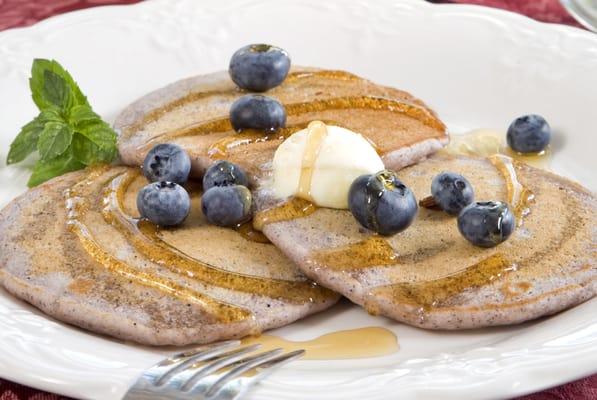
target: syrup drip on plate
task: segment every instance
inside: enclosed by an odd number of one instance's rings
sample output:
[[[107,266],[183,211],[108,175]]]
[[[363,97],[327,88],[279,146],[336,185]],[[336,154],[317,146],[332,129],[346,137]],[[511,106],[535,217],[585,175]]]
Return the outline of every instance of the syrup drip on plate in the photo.
[[[367,327],[356,329],[339,331],[326,334],[310,340],[302,341],[294,341],[271,335],[264,335],[257,337],[250,337],[242,340],[242,345],[261,344],[260,352],[281,348],[288,352],[302,349],[307,350],[303,359],[312,360],[353,359],[379,357],[393,354],[400,349],[396,335],[390,330],[379,327]]]

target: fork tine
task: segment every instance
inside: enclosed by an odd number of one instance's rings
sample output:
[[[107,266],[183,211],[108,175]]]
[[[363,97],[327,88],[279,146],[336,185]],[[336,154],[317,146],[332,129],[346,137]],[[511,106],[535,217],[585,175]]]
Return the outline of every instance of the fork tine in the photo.
[[[219,391],[228,383],[235,378],[253,369],[259,369],[268,370],[268,372],[273,371],[273,367],[281,366],[294,359],[301,357],[305,352],[303,349],[280,355],[283,349],[275,349],[270,351],[262,353],[250,358],[240,361],[237,366],[233,368],[218,379],[210,388],[205,395],[206,398],[213,396]]]
[[[171,386],[177,387],[184,391],[193,386],[193,383],[214,372],[238,361],[246,354],[254,351],[261,347],[261,344],[252,344],[254,345],[247,346],[232,350],[204,360],[207,363],[199,367],[195,364],[187,364],[186,368],[180,370],[174,375],[170,379],[167,384]]]
[[[271,368],[280,367],[291,361],[302,357],[307,351],[301,349],[284,354],[283,354],[268,361],[258,365],[253,368],[259,368],[259,373],[265,372],[266,370],[270,370],[267,372],[271,372]]]
[[[148,380],[157,385],[163,382],[165,378],[181,368],[200,360],[219,354],[227,349],[240,345],[240,341],[235,340],[233,341],[226,341],[213,344],[200,346],[190,350],[176,354],[158,363],[146,371],[143,375]]]

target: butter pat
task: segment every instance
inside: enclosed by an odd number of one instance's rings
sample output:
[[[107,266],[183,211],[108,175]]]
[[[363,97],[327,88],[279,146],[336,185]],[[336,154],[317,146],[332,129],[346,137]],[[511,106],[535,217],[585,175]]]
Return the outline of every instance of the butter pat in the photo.
[[[282,198],[293,196],[300,197],[313,202],[318,206],[341,209],[348,209],[348,192],[351,185],[356,178],[364,174],[372,174],[384,169],[383,162],[373,147],[362,135],[338,126],[328,126],[319,121],[313,121],[307,128],[292,135],[279,146],[275,153],[273,161],[273,188],[276,196]]]

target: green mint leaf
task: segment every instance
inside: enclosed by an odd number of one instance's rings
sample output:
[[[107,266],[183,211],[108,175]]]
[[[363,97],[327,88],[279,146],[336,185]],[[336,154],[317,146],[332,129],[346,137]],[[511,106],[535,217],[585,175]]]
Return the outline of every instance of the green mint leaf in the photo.
[[[117,143],[117,136],[115,132],[109,125],[104,122],[100,120],[100,121],[86,125],[77,132],[79,132],[95,144],[100,148],[104,150],[116,151]]]
[[[40,110],[46,109],[46,108],[57,104],[52,100],[63,97],[53,95],[49,98],[45,97],[48,93],[46,89],[46,72],[49,71],[58,76],[63,80],[70,92],[72,104],[77,105],[88,105],[87,99],[78,86],[70,74],[57,62],[53,60],[39,59],[35,59],[32,66],[30,82],[30,87],[33,100]],[[52,86],[51,84],[48,89]]]
[[[86,125],[100,123],[102,122],[101,117],[92,110],[90,106],[86,105],[76,105],[70,110],[69,115],[69,122],[77,129],[84,129]]]
[[[37,118],[44,124],[48,122],[58,122],[65,123],[64,119],[62,117],[59,109],[55,108],[48,108],[48,109],[41,111],[38,117]]]
[[[45,161],[42,160],[38,161],[28,182],[28,186],[31,187],[36,186],[54,177],[61,175],[65,173],[84,168],[84,165],[77,161],[70,150],[51,160]]]
[[[115,132],[93,111],[86,98],[70,74],[54,60],[36,59],[33,64],[31,73],[30,86],[33,100],[40,110],[40,114],[31,122],[24,126],[12,145],[7,162],[12,163],[18,162],[37,149],[41,158],[35,166],[29,185],[34,186],[49,179],[67,172],[83,168],[87,165],[113,161],[117,154],[117,137]]]
[[[117,154],[117,150],[116,141],[111,138],[108,134],[109,126],[107,129],[98,127],[97,129],[92,132],[88,132],[84,134],[78,131],[73,138],[72,149],[77,160],[87,165],[91,165],[99,163],[108,163],[113,161]]]
[[[73,101],[71,89],[67,84],[65,80],[57,74],[49,70],[44,70],[44,84],[42,93],[44,97],[44,99],[52,105],[57,107],[61,110],[66,111],[72,106]]]
[[[106,147],[100,147],[88,138],[78,132],[76,132],[73,138],[72,147],[73,154],[78,161],[88,166],[100,163],[109,163],[115,158],[116,152],[116,146]]]
[[[46,161],[52,159],[62,154],[67,150],[71,143],[73,135],[73,129],[68,125],[61,122],[47,122],[44,127],[44,128],[39,137],[37,147],[41,160]]]
[[[72,142],[72,151],[74,156],[76,160],[86,165],[92,165],[96,162],[96,158],[95,154],[99,151],[99,147],[87,138],[78,132],[75,132]]]
[[[21,128],[21,130],[10,146],[10,149],[7,157],[6,164],[9,165],[22,161],[30,154],[35,151],[38,139],[44,128],[43,122],[42,122],[39,116]]]

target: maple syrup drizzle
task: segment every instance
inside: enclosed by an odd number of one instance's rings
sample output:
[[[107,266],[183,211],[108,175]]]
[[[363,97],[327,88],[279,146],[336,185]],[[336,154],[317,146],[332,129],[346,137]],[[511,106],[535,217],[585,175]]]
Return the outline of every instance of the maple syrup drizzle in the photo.
[[[113,273],[117,274],[127,280],[132,280],[140,284],[160,291],[189,303],[198,304],[215,318],[225,323],[245,320],[253,317],[251,312],[241,308],[216,301],[210,297],[165,278],[132,267],[110,254],[99,245],[86,225],[83,220],[87,212],[91,210],[90,194],[85,190],[108,169],[102,167],[92,170],[88,176],[65,192],[67,212],[67,225],[70,231],[76,235],[86,252],[101,265]],[[112,175],[106,183],[113,179]]]
[[[301,72],[297,71],[289,73],[285,80],[287,82],[292,82],[308,78],[318,77],[338,80],[343,81],[357,81],[363,79],[349,72],[340,70],[317,70],[315,71],[303,71]]]
[[[509,300],[513,298],[521,295],[527,292],[532,286],[530,283],[526,282],[510,283],[506,282],[501,286],[500,290],[506,299]]]
[[[255,214],[253,220],[253,225],[256,230],[262,231],[265,225],[272,223],[296,219],[305,217],[316,211],[317,207],[311,202],[297,197],[293,197],[284,202],[271,208],[260,211]]]
[[[399,264],[399,257],[387,240],[379,236],[374,235],[362,241],[345,246],[342,246],[327,250],[322,250],[314,252],[311,257],[314,263],[330,269],[348,271],[360,269],[365,269],[376,266],[385,266]]]
[[[192,92],[161,107],[151,111],[140,120],[126,127],[123,137],[129,137],[148,124],[155,121],[165,114],[192,102],[213,96],[238,96],[238,90],[235,86],[224,89],[212,90],[200,92]],[[355,75],[345,71],[335,70],[319,70],[315,71],[298,71],[290,72],[284,82],[292,82],[319,77],[341,81],[357,81],[362,79]]]
[[[534,200],[534,195],[531,190],[521,184],[518,179],[513,161],[510,157],[498,154],[487,157],[490,161],[504,177],[507,189],[508,201],[514,209],[514,213],[517,219],[517,224],[522,225],[522,218],[530,213],[529,203]]]
[[[313,121],[308,126],[307,131],[307,135],[304,152],[302,157],[301,170],[298,187],[297,196],[309,201],[313,201],[311,194],[311,187],[315,164],[324,140],[327,135],[327,127],[322,121]]]
[[[173,247],[161,239],[159,227],[145,220],[138,220],[124,214],[123,207],[124,196],[128,187],[140,174],[140,170],[130,170],[122,175],[115,178],[109,187],[104,198],[104,218],[121,232],[138,252],[147,258],[177,274],[191,277],[196,280],[224,288],[244,292],[280,299],[299,304],[309,301],[314,302],[322,302],[329,298],[331,292],[309,281],[291,281],[250,276],[231,272],[200,261]]]
[[[370,358],[385,356],[396,353],[399,349],[398,339],[392,331],[381,327],[367,327],[333,332],[305,341],[294,341],[271,335],[264,335],[257,337],[249,337],[242,340],[243,345],[261,344],[260,351],[266,351],[281,348],[288,352],[302,349],[306,350],[303,360],[328,360]]]
[[[207,153],[210,158],[215,159],[223,159],[227,157],[230,150],[240,146],[273,141],[283,141],[295,133],[308,127],[309,122],[301,122],[277,130],[273,132],[265,132],[251,129],[242,131],[238,133],[223,138],[210,145]],[[327,125],[343,126],[335,121],[327,120],[323,122]],[[374,145],[372,141],[369,142]]]
[[[254,222],[250,221],[245,223],[237,225],[234,229],[238,232],[246,239],[253,242],[266,244],[270,244],[271,242],[263,233],[257,230],[253,227],[253,223]]]
[[[444,130],[446,126],[425,108],[417,105],[386,98],[370,96],[346,96],[340,97],[314,100],[310,102],[287,104],[285,108],[288,116],[294,116],[308,113],[332,110],[367,109],[393,112],[407,115],[418,120],[424,124],[434,128]],[[196,136],[218,133],[230,132],[233,137],[238,135],[232,128],[229,117],[223,117],[204,122],[195,123],[177,130],[157,135],[140,146],[139,150],[150,148],[157,142],[167,142],[176,138]],[[388,150],[374,146],[380,153],[384,153]],[[219,154],[220,147],[211,150],[213,154]],[[235,142],[233,138],[226,138],[222,140]],[[252,142],[243,140],[239,143],[247,144]],[[268,134],[262,132],[262,136],[268,136]]]
[[[518,269],[518,265],[511,262],[502,254],[497,253],[456,273],[440,278],[424,282],[410,283],[399,283],[377,287],[371,290],[371,299],[380,296],[388,296],[398,303],[409,304],[420,307],[425,311],[435,307],[441,307],[445,301],[469,289],[478,288],[491,283]],[[372,301],[365,301],[365,308],[376,314],[378,306]]]
[[[255,143],[260,143],[272,141],[282,141],[287,137],[299,130],[284,128],[275,132],[265,134],[260,131],[247,131],[239,133],[236,135],[227,136],[210,145],[207,154],[211,159],[226,159],[230,150],[237,147],[249,145]]]

